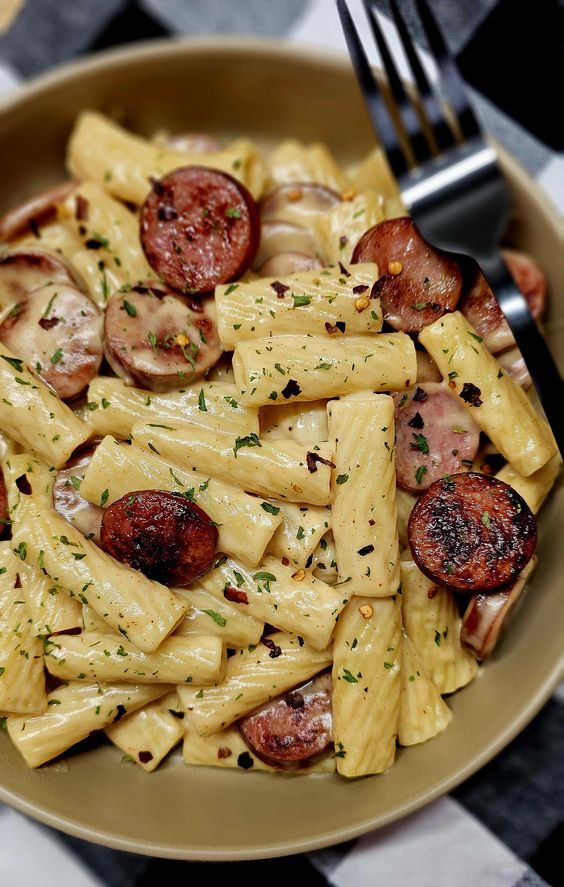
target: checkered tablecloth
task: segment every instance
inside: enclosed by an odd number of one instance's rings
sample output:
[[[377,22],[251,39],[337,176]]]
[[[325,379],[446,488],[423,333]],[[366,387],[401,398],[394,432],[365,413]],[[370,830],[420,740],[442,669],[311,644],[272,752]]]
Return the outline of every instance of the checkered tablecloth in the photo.
[[[244,880],[266,878],[270,885],[287,882],[354,887],[366,885],[436,887],[515,887],[523,885],[564,884],[562,849],[564,838],[564,691],[560,690],[531,724],[503,753],[455,792],[391,826],[353,842],[305,855],[270,861],[215,865],[211,874]],[[14,88],[16,84],[73,57],[119,43],[171,34],[262,34],[345,50],[333,0],[80,0],[28,0],[12,26],[0,40],[0,93]],[[0,883],[13,887],[94,887],[146,887],[171,877],[185,884],[211,872],[201,864],[153,859],[101,848],[43,827],[6,808],[0,808]],[[474,92],[475,106],[486,128],[523,163],[564,212],[564,157],[507,116],[491,99]],[[536,0],[532,4],[513,0],[434,0],[433,6],[456,53],[467,47],[478,30],[492,21],[492,11],[511,2],[514,10],[524,7],[541,9],[549,4],[562,10],[562,0]],[[362,19],[360,0],[350,0],[356,19]],[[384,30],[394,45],[393,29],[383,17]],[[403,0],[407,18],[411,18],[411,0]],[[560,62],[564,57],[564,34],[560,35]],[[531,57],[522,61],[531,67]]]

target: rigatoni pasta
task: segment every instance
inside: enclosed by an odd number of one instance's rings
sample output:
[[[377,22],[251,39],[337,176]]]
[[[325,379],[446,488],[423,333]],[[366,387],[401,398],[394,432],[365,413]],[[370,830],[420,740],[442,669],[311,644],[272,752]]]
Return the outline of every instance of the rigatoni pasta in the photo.
[[[327,505],[330,497],[330,484],[329,467],[331,451],[327,443],[319,443],[314,453],[316,472],[308,468],[308,451],[306,447],[293,441],[261,441],[257,435],[235,435],[184,426],[155,427],[148,423],[136,423],[133,428],[132,439],[135,446],[151,451],[184,470],[218,478],[227,476],[240,488],[266,497],[270,496],[296,502],[305,502],[315,505]]]
[[[347,583],[346,591],[350,594],[372,597],[386,597],[396,593],[400,579],[396,500],[395,495],[394,430],[394,407],[392,399],[386,395],[368,395],[364,399],[332,401],[328,406],[329,433],[334,444],[335,459],[332,525],[340,583]]]
[[[380,300],[372,297],[372,289],[378,277],[378,268],[372,264],[360,264],[298,273],[287,278],[283,282],[270,278],[263,278],[253,281],[218,286],[215,294],[218,318],[218,330],[223,347],[229,351],[242,341],[286,334],[306,334],[336,336],[379,332],[382,328],[382,313]]]
[[[247,138],[225,144],[193,132],[150,140],[132,134],[97,112],[84,112],[77,121],[68,147],[68,167],[74,181],[53,193],[49,218],[18,229],[0,269],[0,338],[16,330],[18,347],[0,347],[0,533],[0,627],[0,706],[11,739],[29,767],[39,767],[97,729],[132,762],[151,772],[182,739],[185,763],[246,770],[334,773],[353,778],[385,771],[394,762],[396,745],[416,745],[447,729],[452,713],[441,696],[466,685],[477,673],[453,592],[435,582],[420,538],[428,533],[444,586],[455,587],[459,550],[467,550],[464,488],[480,540],[500,530],[502,514],[483,506],[491,460],[508,459],[498,474],[512,508],[514,533],[525,533],[531,559],[536,526],[526,506],[537,512],[561,468],[551,433],[526,396],[505,374],[454,303],[462,284],[457,264],[424,243],[407,217],[380,148],[346,172],[325,145],[285,140],[267,156]],[[76,386],[51,388],[53,366]],[[514,602],[533,567],[534,557],[520,570]],[[475,629],[493,647],[499,625]],[[437,542],[444,524],[450,530],[448,559]],[[55,309],[58,281],[66,289],[65,313]],[[423,345],[433,366],[418,379]],[[490,574],[507,553],[498,546]],[[477,421],[470,434],[460,415]],[[467,480],[482,492],[470,497]]]
[[[6,430],[25,448],[34,450],[49,466],[60,467],[67,461],[74,449],[89,438],[89,430],[59,398],[36,376],[27,368],[22,360],[2,345],[0,349],[0,389],[2,393],[0,400],[0,427]]]
[[[163,641],[155,652],[144,653],[126,639],[115,635],[107,635],[96,632],[86,632],[79,635],[56,635],[47,640],[46,666],[51,674],[63,680],[95,680],[105,683],[119,682],[176,684],[187,683],[208,684],[219,678],[224,666],[224,648],[220,637],[203,635],[183,637],[170,637]]]
[[[103,729],[127,714],[134,711],[170,691],[171,686],[121,683],[103,685],[98,683],[72,682],[52,690],[47,699],[47,709],[42,715],[12,715],[7,720],[7,729],[12,741],[29,766],[35,768],[56,757],[75,744],[88,736],[92,731]]]
[[[311,401],[367,390],[377,391],[402,390],[412,385],[416,377],[415,349],[409,336],[402,333],[383,334],[373,337],[343,337],[338,340],[319,336],[280,336],[239,343],[234,350],[233,365],[239,395],[245,404],[263,406],[272,401]]]
[[[107,435],[127,439],[135,422],[157,420],[162,422],[170,419],[185,421],[211,430],[226,431],[231,430],[240,434],[259,433],[259,422],[258,411],[254,408],[245,406],[236,400],[237,390],[234,385],[223,383],[198,383],[177,391],[160,394],[126,386],[122,380],[109,377],[98,377],[89,385],[88,396],[89,411],[86,418],[93,434],[103,436]]]
[[[333,730],[338,772],[349,777],[385,771],[393,764],[395,752],[400,703],[401,673],[401,605],[397,597],[378,599],[354,596],[341,616],[335,633],[333,656]]]
[[[38,514],[32,523],[19,528],[14,540],[21,558],[42,569],[55,582],[59,582],[75,597],[92,608],[115,629],[146,653],[153,652],[174,628],[187,610],[187,605],[167,588],[148,579],[139,572],[131,570],[102,551],[51,509],[45,509]]]

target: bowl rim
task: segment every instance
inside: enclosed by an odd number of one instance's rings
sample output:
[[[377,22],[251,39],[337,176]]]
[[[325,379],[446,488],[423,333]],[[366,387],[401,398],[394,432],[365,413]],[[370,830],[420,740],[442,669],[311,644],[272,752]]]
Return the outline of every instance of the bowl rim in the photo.
[[[0,801],[46,825],[78,838],[116,849],[151,856],[183,860],[223,862],[270,858],[302,853],[352,840],[397,821],[431,803],[465,781],[490,761],[519,734],[538,712],[564,677],[564,652],[517,716],[480,753],[475,755],[453,775],[441,779],[429,790],[383,815],[377,814],[356,825],[342,826],[317,837],[272,843],[268,848],[217,849],[212,852],[163,845],[120,836],[100,828],[83,826],[62,815],[46,811],[34,803],[0,785]],[[121,66],[140,59],[151,61],[165,56],[202,55],[224,49],[249,57],[272,57],[304,61],[325,68],[350,69],[348,57],[344,51],[284,39],[239,35],[216,35],[218,36],[174,37],[148,40],[84,55],[59,65],[53,70],[16,85],[10,92],[0,97],[0,117],[53,90],[73,77],[94,73],[114,65]],[[498,146],[503,166],[528,194],[564,246],[564,218],[546,192],[505,148]]]

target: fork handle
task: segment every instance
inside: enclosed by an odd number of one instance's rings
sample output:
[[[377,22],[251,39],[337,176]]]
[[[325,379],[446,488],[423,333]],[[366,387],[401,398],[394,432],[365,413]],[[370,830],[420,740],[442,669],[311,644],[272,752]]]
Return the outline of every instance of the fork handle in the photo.
[[[545,340],[529,310],[526,300],[518,289],[512,276],[500,253],[497,252],[479,260],[480,265],[511,329],[540,399],[560,452],[564,457],[564,386],[557,366]]]

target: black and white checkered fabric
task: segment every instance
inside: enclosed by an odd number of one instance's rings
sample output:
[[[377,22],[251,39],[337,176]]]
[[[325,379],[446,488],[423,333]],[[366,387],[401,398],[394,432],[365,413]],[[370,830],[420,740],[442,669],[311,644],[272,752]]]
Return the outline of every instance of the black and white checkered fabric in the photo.
[[[259,881],[359,887],[366,885],[434,887],[520,887],[564,883],[564,691],[560,690],[531,724],[502,754],[452,794],[395,824],[350,843],[306,855],[258,862],[214,865],[213,875]],[[520,160],[564,212],[564,129],[556,95],[550,91],[551,113],[545,113],[540,96],[543,76],[552,75],[564,62],[563,0],[537,0],[527,3],[511,0],[431,0],[468,80],[483,92],[474,91],[475,106],[486,128]],[[76,56],[116,44],[173,34],[260,34],[345,50],[333,0],[28,0],[16,21],[0,41],[0,92]],[[16,887],[96,887],[146,887],[169,880],[184,883],[198,882],[203,864],[151,859],[95,846],[40,826],[0,806],[0,883]],[[399,0],[415,29],[410,0]],[[361,0],[351,0],[351,9],[359,20]],[[513,101],[522,84],[529,84],[521,102]],[[394,43],[393,33],[384,17],[384,30]],[[379,4],[386,13],[386,0]]]

